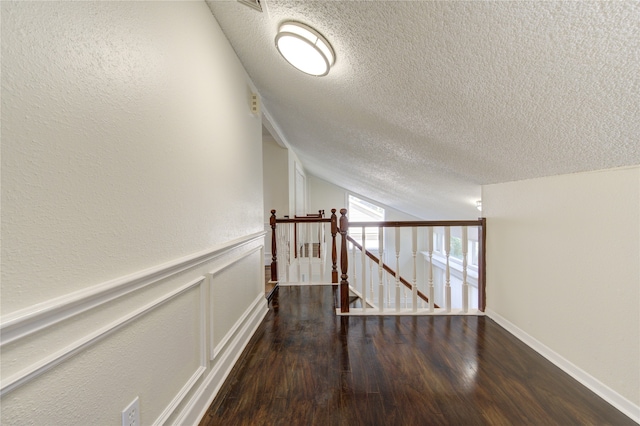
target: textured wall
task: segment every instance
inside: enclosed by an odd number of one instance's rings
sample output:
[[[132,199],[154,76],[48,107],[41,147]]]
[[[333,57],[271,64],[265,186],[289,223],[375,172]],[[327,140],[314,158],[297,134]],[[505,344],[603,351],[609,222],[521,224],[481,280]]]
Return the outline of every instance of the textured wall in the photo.
[[[488,219],[487,278],[487,307],[576,366],[606,385],[635,405],[640,404],[640,168],[633,167],[483,186],[484,211]]]
[[[262,229],[262,171],[259,119],[248,115],[249,87],[241,67],[205,5],[166,3],[151,4],[95,2],[67,3],[2,3],[2,238],[2,308],[4,313],[183,255],[201,250]]]
[[[138,395],[143,424],[178,420],[188,413],[189,424],[206,403],[266,309],[262,284],[263,207],[261,121],[249,113],[250,80],[204,2],[2,2],[2,424],[120,424],[120,411]]]

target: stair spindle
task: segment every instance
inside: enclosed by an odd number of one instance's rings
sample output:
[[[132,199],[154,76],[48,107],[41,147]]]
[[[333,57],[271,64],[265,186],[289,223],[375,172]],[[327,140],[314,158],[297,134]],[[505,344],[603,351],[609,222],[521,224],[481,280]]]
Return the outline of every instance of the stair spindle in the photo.
[[[367,270],[366,263],[367,259],[366,252],[366,229],[363,225],[361,232],[362,242],[361,258],[362,266],[362,307],[363,313],[366,313],[367,307],[366,299],[367,295],[367,285],[366,280],[367,276],[366,271]]]
[[[287,243],[286,247],[287,257],[287,262],[285,266],[285,271],[287,279],[287,283],[292,281],[291,266],[292,260],[295,256],[292,256],[292,252],[295,248],[291,243],[291,237],[294,233],[294,228],[295,224],[291,224],[287,227],[285,236]]]
[[[319,226],[319,253],[318,251],[320,274],[320,282],[325,284],[325,278],[326,256],[326,247],[324,247],[325,239],[325,223],[321,223]]]
[[[462,308],[464,313],[467,313],[469,308],[469,300],[467,276],[467,263],[468,241],[468,231],[466,226],[462,226],[462,255],[463,259],[462,270]]]
[[[428,273],[429,295],[428,297],[429,301],[429,312],[434,312],[434,304],[435,306],[434,297],[433,272],[433,227],[428,227],[428,246],[427,246],[429,262],[428,269]]]
[[[378,297],[379,311],[383,313],[384,307],[384,271],[383,267],[384,241],[384,230],[383,226],[378,228],[379,246],[379,257],[380,261],[378,265],[378,277],[379,281],[378,292]]]
[[[401,302],[400,273],[400,227],[395,227],[395,240],[396,262],[396,271],[395,284],[395,308],[396,312],[400,312]]]
[[[297,277],[298,283],[302,282],[302,273],[301,269],[302,255],[302,246],[299,246],[299,240],[300,242],[299,234],[299,230],[298,223],[294,223],[294,236],[296,259],[297,259],[296,266],[298,276]]]
[[[311,283],[312,281],[312,268],[313,248],[313,244],[311,236],[313,235],[312,228],[313,224],[309,223],[306,227],[307,234],[306,235],[307,245],[306,243],[307,249],[308,271],[308,282]]]
[[[373,275],[374,277],[373,270],[373,264],[372,260],[368,259],[367,258],[367,262],[369,267],[368,271],[369,283],[369,292],[371,300],[375,300],[374,296],[375,294],[373,284]]]
[[[445,280],[445,310],[447,313],[451,312],[451,297],[450,274],[450,227],[446,226],[444,229],[445,239],[444,243],[446,261]]]
[[[416,258],[417,252],[417,227],[412,227],[412,246],[413,268],[412,296],[412,311],[417,312],[418,303],[417,282],[417,256]]]
[[[351,251],[352,260],[351,265],[352,263],[351,272],[352,282],[355,290],[356,287],[357,289],[358,282],[357,277],[358,275],[356,269],[357,271],[356,256],[356,248],[355,244],[352,244]]]

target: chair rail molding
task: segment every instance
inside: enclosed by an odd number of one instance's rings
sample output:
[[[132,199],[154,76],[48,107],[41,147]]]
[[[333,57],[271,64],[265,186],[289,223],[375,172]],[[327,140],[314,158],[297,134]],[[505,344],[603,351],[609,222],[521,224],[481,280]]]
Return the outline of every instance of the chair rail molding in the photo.
[[[0,318],[0,347],[58,323],[121,297],[137,290],[173,276],[179,273],[215,259],[226,254],[231,250],[256,242],[263,243],[265,232],[259,232],[214,247],[197,253],[180,258],[122,277],[118,278],[52,299],[6,315]]]

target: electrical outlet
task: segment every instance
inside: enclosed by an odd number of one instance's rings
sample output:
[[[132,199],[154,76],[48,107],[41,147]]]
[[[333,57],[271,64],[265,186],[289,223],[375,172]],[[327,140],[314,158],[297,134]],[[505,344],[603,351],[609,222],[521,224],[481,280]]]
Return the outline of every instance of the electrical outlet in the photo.
[[[141,426],[140,423],[139,397],[137,396],[122,412],[122,426]]]

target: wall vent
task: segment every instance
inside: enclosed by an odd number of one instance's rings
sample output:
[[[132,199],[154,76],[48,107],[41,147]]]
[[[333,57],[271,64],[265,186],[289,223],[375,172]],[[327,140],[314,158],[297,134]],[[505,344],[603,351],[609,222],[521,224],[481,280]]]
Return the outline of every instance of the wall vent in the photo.
[[[264,11],[262,9],[261,0],[236,0],[240,3],[260,12]]]
[[[257,94],[252,93],[251,96],[251,104],[250,108],[253,115],[259,115],[260,111],[260,104],[259,99]]]

